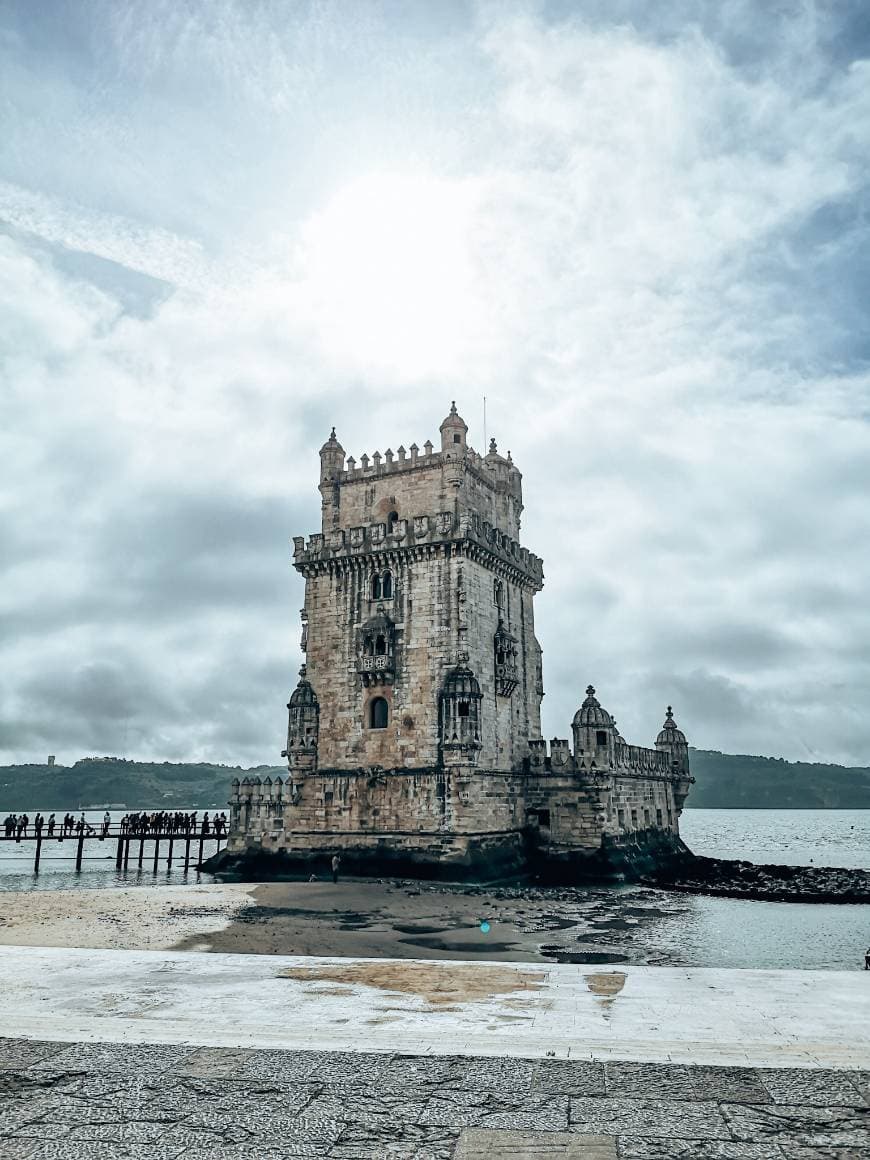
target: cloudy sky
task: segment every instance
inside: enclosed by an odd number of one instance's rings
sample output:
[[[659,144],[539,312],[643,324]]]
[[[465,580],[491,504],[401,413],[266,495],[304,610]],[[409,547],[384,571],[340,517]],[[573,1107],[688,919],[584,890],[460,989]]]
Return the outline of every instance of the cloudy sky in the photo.
[[[279,761],[287,696],[296,680],[302,583],[290,567],[289,536],[318,528],[317,449],[334,422],[349,455],[432,438],[454,397],[481,449],[483,394],[490,428],[525,473],[524,542],[545,559],[546,586],[536,605],[546,681],[544,734],[563,736],[590,680],[630,741],[651,743],[668,701],[698,747],[870,764],[870,25],[863,0],[733,0],[474,2],[435,0],[0,0],[0,759],[72,761],[87,753],[251,763]]]

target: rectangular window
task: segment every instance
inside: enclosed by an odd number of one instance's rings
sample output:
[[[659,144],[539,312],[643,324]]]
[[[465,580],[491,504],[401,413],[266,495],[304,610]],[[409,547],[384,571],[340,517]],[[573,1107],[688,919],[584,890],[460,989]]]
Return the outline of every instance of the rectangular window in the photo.
[[[663,823],[663,814],[661,809],[657,807],[656,812],[656,821],[658,827],[662,827]]]
[[[624,828],[625,824],[625,812],[623,809],[619,809],[617,814],[618,820],[618,824],[620,828]]]
[[[637,829],[638,823],[638,814],[636,809],[631,809],[631,821],[633,829]]]
[[[458,717],[469,717],[470,713],[470,704],[467,702],[459,702],[458,707]]]
[[[644,824],[647,829],[650,825],[650,813],[649,809],[644,808]]]
[[[596,734],[596,741],[597,745],[601,746],[605,746],[607,743],[607,735],[606,731],[599,730]]]

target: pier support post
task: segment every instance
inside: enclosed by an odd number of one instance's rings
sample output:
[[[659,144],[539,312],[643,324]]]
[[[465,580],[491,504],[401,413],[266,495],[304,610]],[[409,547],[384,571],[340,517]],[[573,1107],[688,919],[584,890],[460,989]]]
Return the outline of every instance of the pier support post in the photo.
[[[116,869],[121,869],[122,865],[123,852],[124,840],[122,836],[119,836],[118,840],[116,856]]]
[[[125,842],[124,849],[124,853],[123,868],[126,873],[128,866],[130,848],[130,839],[127,835]]]
[[[143,865],[144,839],[143,837],[140,837],[140,841],[138,859],[138,868],[141,869]]]
[[[198,870],[200,868],[203,860],[203,847],[204,839],[201,834],[199,842],[199,849],[197,865]]]
[[[159,849],[160,841],[158,836],[155,836],[154,843],[153,873],[156,874],[158,866]]]
[[[172,866],[173,852],[174,838],[170,835],[167,867],[170,871]]]
[[[34,873],[38,873],[39,869],[41,847],[42,841],[42,837],[41,833],[37,833],[36,840],[35,858],[34,867]]]
[[[84,832],[83,830],[79,833],[78,837],[75,868],[77,873],[81,871],[81,867],[84,841]]]
[[[186,838],[185,845],[185,855],[184,870],[186,874],[189,868],[190,852],[190,839],[189,834]]]

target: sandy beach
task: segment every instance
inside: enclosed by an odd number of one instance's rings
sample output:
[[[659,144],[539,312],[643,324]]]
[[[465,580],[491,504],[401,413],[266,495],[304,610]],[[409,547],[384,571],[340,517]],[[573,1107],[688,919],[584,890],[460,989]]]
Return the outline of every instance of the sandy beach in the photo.
[[[251,904],[252,886],[231,884],[152,887],[147,888],[9,892],[0,892],[0,945],[9,945],[139,950],[170,950],[182,940],[201,938],[226,924],[241,910]]]

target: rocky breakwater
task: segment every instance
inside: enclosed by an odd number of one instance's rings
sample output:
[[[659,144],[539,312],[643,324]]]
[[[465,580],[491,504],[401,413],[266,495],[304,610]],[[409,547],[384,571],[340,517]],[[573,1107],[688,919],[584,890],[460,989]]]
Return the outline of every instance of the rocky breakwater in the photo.
[[[745,861],[710,858],[694,855],[687,850],[681,857],[669,860],[651,873],[644,874],[641,880],[647,884],[674,891],[769,901],[816,903],[870,903],[870,870],[813,866],[760,865]]]

